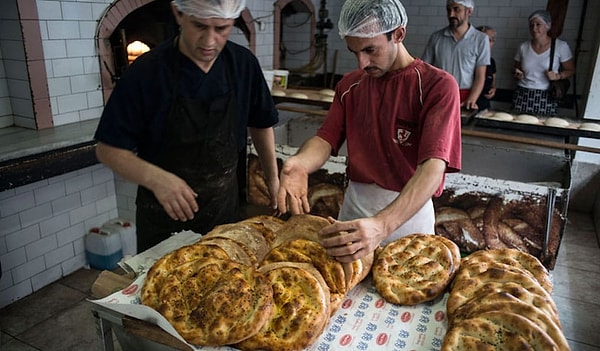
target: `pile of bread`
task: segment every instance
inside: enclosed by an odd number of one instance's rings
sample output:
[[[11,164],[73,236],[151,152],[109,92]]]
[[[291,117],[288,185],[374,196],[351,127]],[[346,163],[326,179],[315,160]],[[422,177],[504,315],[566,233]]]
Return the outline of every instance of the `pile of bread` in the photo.
[[[241,350],[301,350],[311,345],[321,334],[349,291],[365,278],[370,271],[373,254],[349,264],[343,264],[328,256],[324,248],[318,241],[317,232],[330,223],[324,218],[311,215],[296,215],[285,221],[273,216],[257,216],[235,223],[217,226],[194,244],[174,250],[156,261],[147,274],[141,292],[141,302],[161,313],[188,343],[199,346],[215,346],[230,345]]]
[[[311,214],[325,218],[330,217],[337,218],[340,209],[343,202],[346,178],[344,174],[338,173],[331,174],[326,169],[321,169],[309,175],[308,186],[308,199],[311,210]],[[270,203],[270,196],[265,176],[257,156],[253,154],[248,154],[248,162],[247,166],[248,180],[248,193],[247,198],[248,202],[255,205],[268,207]],[[278,165],[280,170],[283,161],[278,159]]]
[[[569,350],[569,346],[563,334],[556,306],[551,297],[552,283],[547,270],[535,257],[514,249],[480,250],[464,258],[458,271],[451,284],[447,304],[448,329],[442,344],[441,351],[484,350],[554,350],[558,351]]]
[[[446,189],[440,198],[434,198],[434,204],[436,216],[436,234],[449,238],[460,247],[461,252],[468,253],[483,249],[492,249],[513,248],[530,254],[541,259],[548,268],[553,269],[559,245],[564,218],[560,214],[561,209],[555,206],[552,217],[547,246],[547,252],[543,253],[546,237],[547,200],[545,196],[537,196],[529,195],[510,199],[499,195],[484,194],[476,192],[466,192],[458,194],[450,189]]]
[[[160,312],[188,343],[199,346],[218,346],[229,345],[241,350],[302,350],[313,344],[326,328],[332,315],[339,309],[349,291],[359,284],[370,272],[377,292],[389,303],[411,306],[434,300],[449,291],[447,303],[448,331],[443,341],[442,350],[513,350],[517,345],[535,350],[568,350],[560,325],[555,305],[550,296],[552,284],[547,270],[535,257],[515,249],[480,250],[462,259],[458,245],[443,236],[427,234],[412,234],[389,243],[362,259],[349,264],[343,264],[330,257],[318,239],[318,230],[330,224],[325,218],[311,215],[295,215],[286,221],[270,216],[257,216],[235,223],[217,226],[194,244],[177,249],[160,258],[147,273],[141,292],[142,303]]]

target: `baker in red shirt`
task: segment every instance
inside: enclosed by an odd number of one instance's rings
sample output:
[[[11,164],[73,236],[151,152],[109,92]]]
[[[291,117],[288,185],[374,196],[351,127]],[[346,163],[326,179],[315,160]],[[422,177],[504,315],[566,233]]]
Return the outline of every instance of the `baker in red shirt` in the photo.
[[[435,219],[432,197],[440,195],[444,185],[445,173],[459,171],[461,167],[461,135],[459,90],[455,79],[448,73],[412,56],[403,44],[406,34],[407,15],[400,0],[386,0],[374,2],[369,0],[348,0],[343,4],[338,25],[340,35],[358,61],[358,69],[346,74],[336,86],[335,95],[327,116],[316,135],[306,140],[296,154],[286,160],[280,174],[280,187],[278,195],[279,212],[297,214],[310,212],[307,196],[309,174],[320,169],[331,155],[336,155],[346,141],[348,154],[347,174],[349,181],[338,220],[330,219],[331,225],[321,230],[321,243],[327,248],[328,254],[343,262],[350,262],[365,256],[374,251],[378,246],[412,233],[434,233]],[[329,233],[348,231],[346,235],[329,237]]]

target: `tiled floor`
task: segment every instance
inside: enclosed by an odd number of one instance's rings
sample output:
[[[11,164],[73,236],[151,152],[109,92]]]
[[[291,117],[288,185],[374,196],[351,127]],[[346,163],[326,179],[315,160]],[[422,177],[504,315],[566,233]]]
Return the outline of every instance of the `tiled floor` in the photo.
[[[0,350],[5,351],[61,350],[100,350],[100,340],[96,333],[96,326],[90,309],[91,303],[86,300],[91,294],[90,288],[100,272],[83,269],[39,291],[0,310]],[[554,284],[554,299],[558,307],[563,329],[573,351],[581,351],[600,350],[600,250],[598,238],[590,215],[581,213],[569,213],[569,220],[553,274]],[[116,344],[116,350],[122,349]]]

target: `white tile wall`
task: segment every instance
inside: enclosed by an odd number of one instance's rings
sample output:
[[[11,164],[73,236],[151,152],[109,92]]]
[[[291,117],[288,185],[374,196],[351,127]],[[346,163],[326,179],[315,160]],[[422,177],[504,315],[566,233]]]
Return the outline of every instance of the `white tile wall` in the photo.
[[[93,227],[99,226],[111,219],[117,218],[117,196],[115,192],[115,182],[112,172],[100,164],[80,170],[6,191],[0,193],[0,260],[2,264],[2,277],[0,281],[0,308],[9,304],[86,265],[83,236]]]

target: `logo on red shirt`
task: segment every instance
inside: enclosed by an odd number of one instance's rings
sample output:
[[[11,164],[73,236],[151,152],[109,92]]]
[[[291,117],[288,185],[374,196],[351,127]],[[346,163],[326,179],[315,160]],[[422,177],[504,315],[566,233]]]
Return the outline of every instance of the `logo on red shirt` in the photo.
[[[406,144],[412,132],[406,129],[399,128],[398,130],[397,128],[397,135],[395,140],[394,138],[394,142],[401,145]]]

